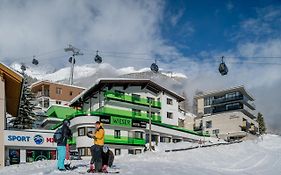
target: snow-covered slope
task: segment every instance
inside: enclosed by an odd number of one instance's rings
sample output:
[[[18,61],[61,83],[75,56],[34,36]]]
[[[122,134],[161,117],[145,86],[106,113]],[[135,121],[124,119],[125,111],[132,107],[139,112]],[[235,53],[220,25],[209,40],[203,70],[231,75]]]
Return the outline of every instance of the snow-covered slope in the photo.
[[[239,174],[258,175],[281,175],[281,137],[274,135],[266,135],[261,139],[230,145],[196,149],[187,151],[165,153],[161,151],[155,152],[146,152],[145,154],[137,155],[129,155],[117,156],[114,164],[118,167],[120,167],[120,174],[129,175],[148,175],[152,174],[179,175],[191,174],[192,175],[235,175]],[[37,175],[50,174],[54,175],[65,174],[78,174],[79,171],[85,172],[88,167],[81,167],[71,172],[59,172],[55,170],[55,161],[44,161],[40,162],[30,163],[23,165],[14,165],[0,170],[0,174],[23,175]],[[81,161],[73,161],[72,164],[80,165],[84,165],[88,164],[89,160],[83,160]],[[167,148],[176,148],[178,144],[169,144],[160,146]],[[191,146],[191,143],[186,143],[186,146]],[[184,143],[180,143],[179,146],[182,147]]]

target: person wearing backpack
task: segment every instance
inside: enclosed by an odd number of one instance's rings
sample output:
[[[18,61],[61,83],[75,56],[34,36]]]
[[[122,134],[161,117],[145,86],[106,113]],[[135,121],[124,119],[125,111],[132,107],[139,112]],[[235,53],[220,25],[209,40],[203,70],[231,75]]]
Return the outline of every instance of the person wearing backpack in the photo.
[[[91,131],[87,133],[87,136],[94,139],[94,145],[91,146],[91,152],[92,158],[90,164],[90,169],[87,171],[92,173],[97,172],[102,172],[102,154],[104,142],[104,136],[105,134],[104,129],[101,122],[97,121],[95,124],[96,131]]]
[[[66,170],[64,164],[64,163],[66,156],[66,151],[67,139],[70,139],[72,137],[72,133],[69,127],[70,125],[70,121],[68,120],[64,120],[63,122],[63,126],[56,131],[54,135],[54,140],[57,144],[57,154],[58,156],[57,167],[60,171],[64,171]]]

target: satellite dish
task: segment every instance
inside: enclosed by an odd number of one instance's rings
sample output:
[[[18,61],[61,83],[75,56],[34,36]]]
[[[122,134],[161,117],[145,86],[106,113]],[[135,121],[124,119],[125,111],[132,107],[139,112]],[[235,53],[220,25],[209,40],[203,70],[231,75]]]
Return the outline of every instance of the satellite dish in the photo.
[[[227,75],[228,71],[228,69],[224,61],[223,60],[224,56],[222,56],[222,62],[220,64],[218,69],[220,73],[222,76]]]
[[[68,61],[70,62],[68,63],[72,63],[72,61],[73,57],[70,57]],[[75,57],[74,59],[74,65],[76,62]]]
[[[102,57],[98,55],[98,50],[94,59],[95,62],[99,64],[102,63]]]
[[[39,64],[39,61],[37,59],[33,58],[32,63],[32,64],[37,65]]]
[[[158,65],[156,63],[152,63],[150,68],[152,72],[157,73],[158,73],[159,69]]]

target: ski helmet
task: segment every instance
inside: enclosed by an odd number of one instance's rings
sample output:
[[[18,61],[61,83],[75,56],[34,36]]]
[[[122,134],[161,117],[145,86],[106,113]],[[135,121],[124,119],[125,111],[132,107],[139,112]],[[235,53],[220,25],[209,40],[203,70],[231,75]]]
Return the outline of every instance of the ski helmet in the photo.
[[[103,152],[106,153],[107,153],[109,149],[108,146],[103,146]]]
[[[70,125],[70,121],[67,119],[63,121],[64,126],[65,125],[69,125],[68,126]]]

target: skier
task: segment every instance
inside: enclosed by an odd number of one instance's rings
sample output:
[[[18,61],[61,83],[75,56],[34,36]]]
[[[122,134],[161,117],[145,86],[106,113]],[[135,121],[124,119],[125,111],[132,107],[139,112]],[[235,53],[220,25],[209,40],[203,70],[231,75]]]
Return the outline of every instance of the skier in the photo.
[[[87,133],[87,136],[94,139],[94,145],[91,146],[91,153],[92,157],[90,163],[90,170],[89,168],[88,172],[102,172],[102,151],[104,143],[104,129],[102,126],[101,122],[97,121],[95,124],[96,131],[91,131]]]
[[[106,173],[108,172],[107,169],[108,167],[112,167],[114,159],[114,155],[112,151],[107,147],[109,146],[105,146],[103,147],[102,158],[102,172]]]
[[[66,149],[67,139],[70,139],[72,137],[72,133],[69,127],[70,125],[70,121],[69,120],[65,120],[63,121],[63,125],[59,130],[58,128],[59,132],[57,133],[61,135],[56,137],[59,139],[55,140],[57,143],[57,151],[58,155],[57,168],[61,171],[66,171],[64,164],[64,163],[66,156]]]

